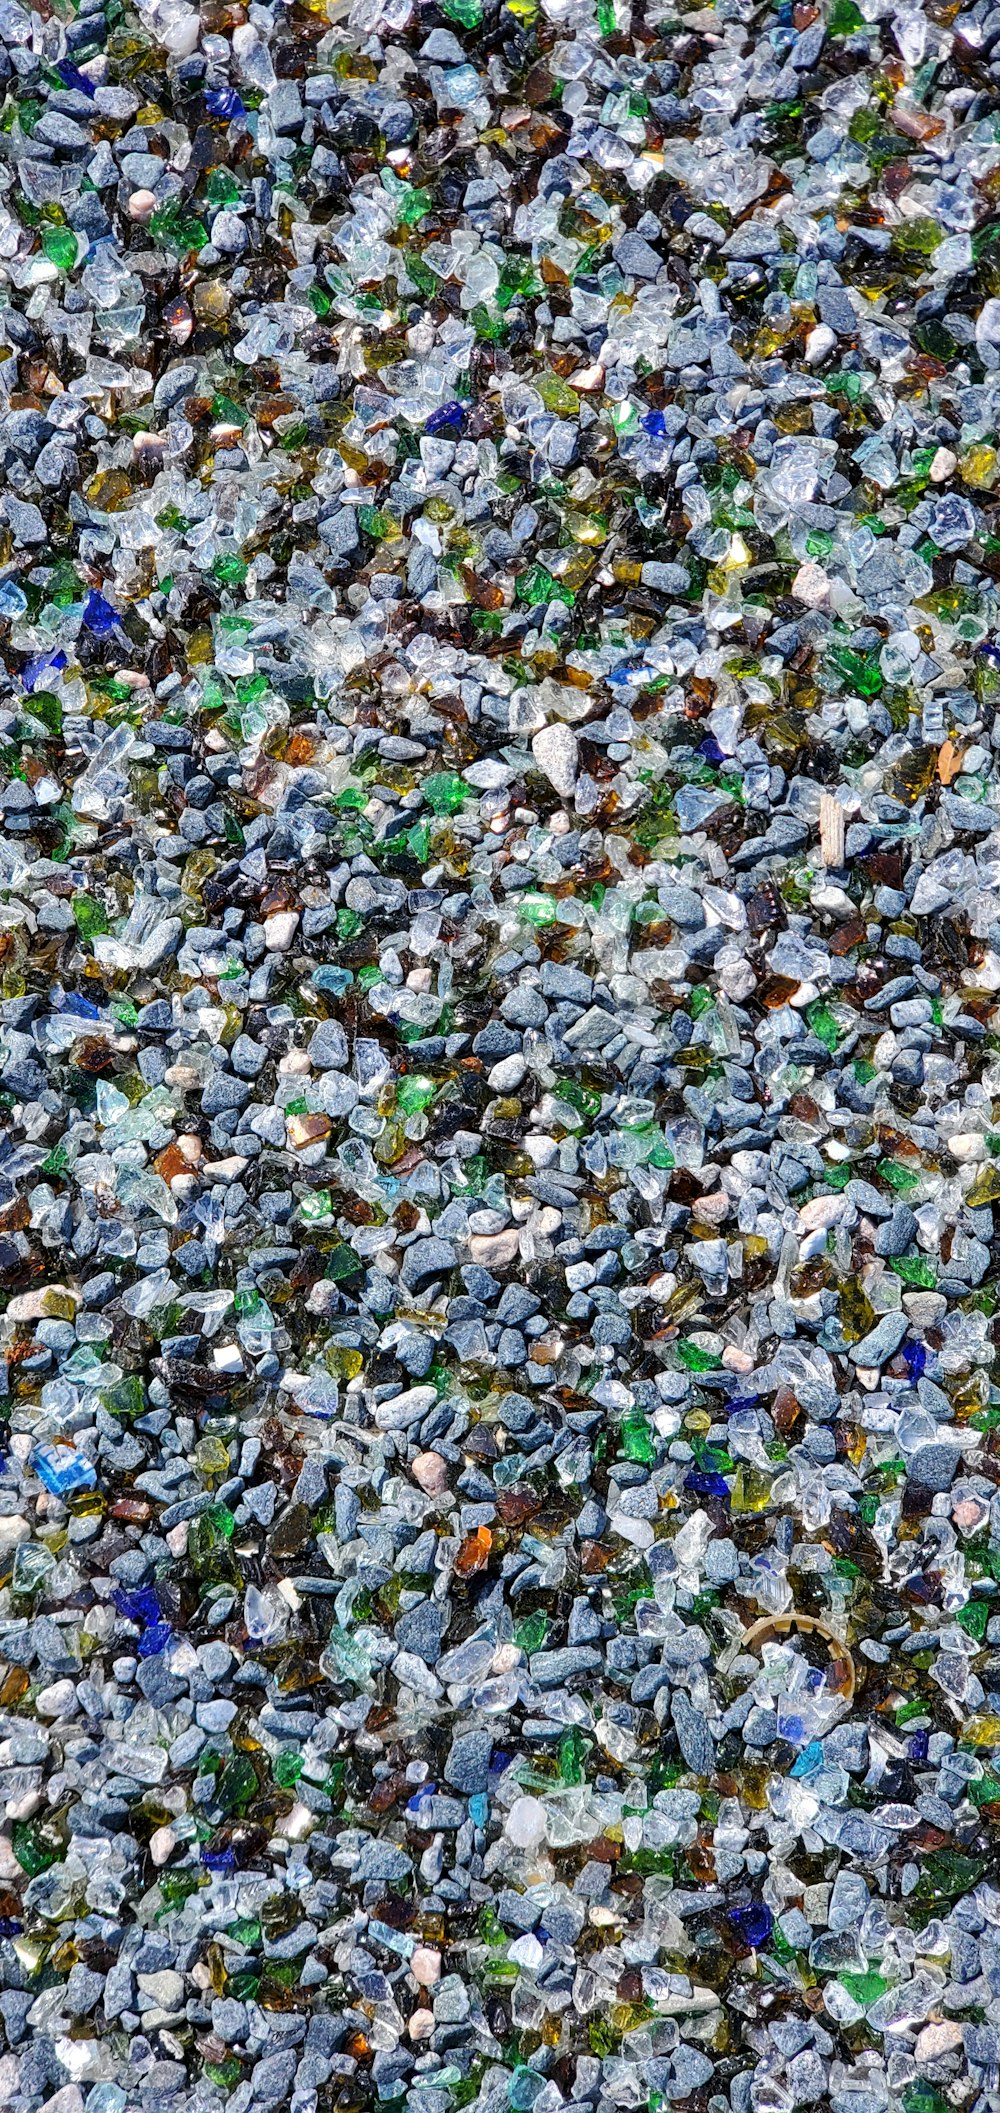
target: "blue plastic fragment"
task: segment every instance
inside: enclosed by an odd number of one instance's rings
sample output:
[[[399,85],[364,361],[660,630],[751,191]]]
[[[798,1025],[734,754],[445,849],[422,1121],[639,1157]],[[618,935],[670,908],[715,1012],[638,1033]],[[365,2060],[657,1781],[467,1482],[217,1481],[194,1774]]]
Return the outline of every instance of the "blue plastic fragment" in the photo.
[[[49,1493],[60,1497],[78,1490],[96,1487],[97,1474],[93,1463],[71,1445],[45,1442],[33,1449],[30,1464]]]

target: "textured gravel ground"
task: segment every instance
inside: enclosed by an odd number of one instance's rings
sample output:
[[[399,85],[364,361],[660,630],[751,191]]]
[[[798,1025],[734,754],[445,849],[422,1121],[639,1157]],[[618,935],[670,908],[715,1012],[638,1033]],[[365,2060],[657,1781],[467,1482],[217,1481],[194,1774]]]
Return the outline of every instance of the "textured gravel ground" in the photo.
[[[0,0],[0,2101],[18,2113],[613,2113],[990,2113],[1000,2090],[1000,1394],[1000,771],[1000,8],[727,0],[682,15],[666,0],[365,0],[343,7]]]

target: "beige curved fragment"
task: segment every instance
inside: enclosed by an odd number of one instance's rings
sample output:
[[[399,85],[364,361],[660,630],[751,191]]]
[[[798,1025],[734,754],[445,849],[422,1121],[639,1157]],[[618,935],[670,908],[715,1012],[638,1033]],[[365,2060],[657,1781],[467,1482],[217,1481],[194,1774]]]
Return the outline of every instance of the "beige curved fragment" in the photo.
[[[777,1615],[766,1615],[751,1625],[725,1653],[720,1661],[720,1671],[725,1671],[743,1651],[752,1650],[770,1638],[789,1634],[793,1630],[820,1635],[828,1644],[835,1675],[832,1683],[839,1698],[849,1707],[854,1698],[856,1680],[855,1665],[849,1648],[824,1619],[795,1612]]]

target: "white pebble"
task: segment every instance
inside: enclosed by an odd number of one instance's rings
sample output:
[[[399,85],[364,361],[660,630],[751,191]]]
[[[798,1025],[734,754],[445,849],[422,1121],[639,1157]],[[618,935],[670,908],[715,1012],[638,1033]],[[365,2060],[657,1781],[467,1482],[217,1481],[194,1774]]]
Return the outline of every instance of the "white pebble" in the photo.
[[[572,793],[577,778],[579,754],[577,738],[570,727],[556,722],[539,730],[532,739],[531,747],[536,762],[561,798]]]
[[[545,1837],[546,1825],[545,1808],[540,1800],[531,1796],[522,1796],[515,1800],[508,1813],[505,1830],[509,1839],[516,1848],[529,1849],[534,1847]]]
[[[289,949],[299,922],[299,913],[292,911],[276,912],[264,921],[265,948],[273,952],[283,952]]]

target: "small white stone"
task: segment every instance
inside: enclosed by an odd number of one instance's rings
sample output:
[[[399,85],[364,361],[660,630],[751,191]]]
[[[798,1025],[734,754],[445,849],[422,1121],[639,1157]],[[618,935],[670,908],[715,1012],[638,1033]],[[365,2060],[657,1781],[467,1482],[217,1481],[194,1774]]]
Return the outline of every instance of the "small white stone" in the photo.
[[[934,2061],[962,2046],[962,2028],[955,2020],[928,2023],[919,2033],[914,2051],[918,2062]]]
[[[471,1259],[476,1263],[487,1268],[507,1265],[515,1259],[519,1252],[520,1234],[517,1226],[494,1234],[471,1235],[470,1242]]]
[[[980,1161],[988,1155],[985,1138],[979,1130],[954,1134],[948,1140],[948,1148],[951,1155],[956,1161],[963,1162]]]
[[[819,322],[808,334],[805,346],[805,355],[808,365],[817,365],[832,351],[836,343],[836,335],[830,326]]]
[[[813,560],[807,559],[799,567],[790,589],[795,598],[809,607],[819,608],[829,601],[830,580],[823,568]]]
[[[818,1195],[798,1211],[798,1227],[800,1232],[812,1231],[829,1228],[839,1222],[848,1208],[842,1195]]]
[[[172,1827],[167,1824],[155,1829],[149,1840],[149,1853],[154,1866],[160,1867],[167,1862],[177,1844],[177,1837]]]
[[[547,1133],[541,1133],[534,1136],[529,1135],[524,1139],[522,1148],[531,1160],[536,1169],[543,1169],[551,1164],[558,1156],[559,1147],[556,1139]]]
[[[42,1804],[42,1796],[39,1790],[30,1790],[22,1797],[8,1799],[6,1806],[6,1817],[10,1820],[27,1820],[33,1817]]]
[[[435,2028],[435,2019],[432,2011],[428,2009],[418,2009],[412,2013],[407,2028],[409,2037],[414,2041],[426,2040],[432,2035]]]
[[[35,1701],[35,1708],[40,1716],[53,1719],[72,1716],[79,1710],[79,1705],[74,1682],[67,1678],[53,1683],[39,1692]]]
[[[139,1973],[137,1979],[140,1990],[151,1998],[159,2006],[168,2011],[176,2011],[184,2001],[184,1981],[181,1974],[171,1969],[165,1969],[154,1972]]]
[[[156,207],[155,195],[150,189],[140,188],[130,195],[127,208],[129,216],[135,222],[144,224],[149,221]]]
[[[701,1222],[716,1225],[721,1224],[729,1214],[732,1208],[731,1199],[724,1191],[720,1190],[695,1198],[692,1207],[693,1216]]]
[[[522,1054],[516,1052],[498,1061],[488,1073],[488,1084],[493,1091],[500,1093],[511,1093],[519,1087],[525,1076],[528,1067]]]
[[[154,31],[157,39],[172,56],[182,58],[190,56],[196,48],[201,30],[200,15],[193,10],[185,10],[167,21]]]
[[[247,1165],[246,1156],[237,1154],[216,1162],[206,1163],[203,1170],[206,1181],[226,1185],[238,1179]]]
[[[932,483],[944,483],[954,474],[957,467],[957,456],[951,449],[942,446],[937,449],[930,465],[929,476]]]
[[[544,1838],[546,1829],[546,1816],[544,1806],[540,1800],[531,1796],[522,1796],[514,1801],[507,1816],[505,1832],[515,1848],[532,1849]]]
[[[557,722],[542,728],[533,737],[531,747],[536,762],[555,790],[562,798],[571,794],[576,783],[579,754],[577,737],[567,725]]]
[[[446,1492],[448,1486],[446,1464],[442,1456],[432,1450],[417,1454],[412,1463],[410,1471],[420,1487],[429,1495],[440,1495]]]
[[[268,950],[277,952],[286,951],[290,947],[299,922],[299,912],[284,911],[273,914],[264,921],[265,946]]]
[[[409,1964],[411,1973],[420,1986],[430,1988],[439,1981],[441,1974],[441,1954],[429,1946],[418,1946],[412,1954]]]
[[[814,908],[831,915],[849,917],[854,913],[856,907],[845,890],[833,884],[814,884],[810,890],[810,900]]]

